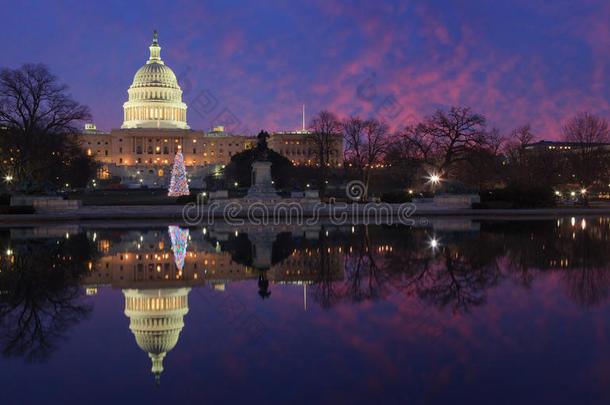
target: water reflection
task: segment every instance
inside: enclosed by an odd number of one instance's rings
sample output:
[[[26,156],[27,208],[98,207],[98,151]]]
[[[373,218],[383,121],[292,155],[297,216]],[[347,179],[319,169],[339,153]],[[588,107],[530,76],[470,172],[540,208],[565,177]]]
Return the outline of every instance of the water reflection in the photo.
[[[152,362],[151,370],[155,377],[156,386],[160,384],[160,377],[163,370],[163,360],[166,355],[177,343],[184,324],[183,318],[188,312],[188,295],[191,288],[167,288],[154,290],[138,289],[123,289],[125,300],[125,315],[129,317],[130,321],[129,327],[136,339],[138,346],[148,354]]]
[[[93,259],[95,250],[91,241],[82,234],[66,239],[32,238],[9,240],[8,235],[4,234],[1,242],[4,254],[0,255],[0,347],[5,356],[20,356],[29,361],[44,361],[51,355],[58,343],[68,335],[71,327],[86,318],[91,310],[91,305],[82,301],[81,277],[87,272],[87,263]]]
[[[154,379],[159,384],[165,357],[178,344],[189,308],[189,293],[200,288],[224,295],[226,285],[250,280],[247,293],[264,300],[264,306],[281,298],[274,292],[284,284],[302,285],[302,310],[312,303],[328,312],[342,305],[357,305],[386,300],[417,302],[427,308],[453,316],[475,312],[485,305],[491,290],[507,283],[516,288],[527,289],[550,276],[556,276],[565,291],[565,298],[580,307],[591,308],[608,303],[610,287],[609,261],[610,219],[565,218],[560,220],[515,222],[437,221],[425,228],[357,226],[337,227],[323,225],[305,228],[290,225],[237,227],[223,224],[205,228],[187,228],[174,225],[165,228],[134,230],[108,229],[25,229],[3,234],[0,281],[0,318],[2,351],[7,356],[22,356],[29,360],[46,360],[60,340],[68,336],[71,327],[86,318],[91,310],[91,301],[83,300],[84,292],[93,295],[103,286],[122,290],[125,301],[124,311],[138,346],[148,354]]]

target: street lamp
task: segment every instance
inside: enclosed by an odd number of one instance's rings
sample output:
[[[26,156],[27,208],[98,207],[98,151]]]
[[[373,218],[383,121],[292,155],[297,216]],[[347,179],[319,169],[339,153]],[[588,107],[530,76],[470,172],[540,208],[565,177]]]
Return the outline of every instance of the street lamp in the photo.
[[[10,183],[13,179],[14,178],[10,175],[6,175],[5,177],[5,181],[8,183]]]
[[[432,188],[433,192],[436,192],[436,188],[440,183],[442,180],[441,176],[437,173],[430,173],[428,177],[428,184],[429,182],[432,186]]]
[[[429,239],[428,244],[429,246],[432,251],[435,251],[440,245],[440,241],[435,237],[437,236],[433,236]]]

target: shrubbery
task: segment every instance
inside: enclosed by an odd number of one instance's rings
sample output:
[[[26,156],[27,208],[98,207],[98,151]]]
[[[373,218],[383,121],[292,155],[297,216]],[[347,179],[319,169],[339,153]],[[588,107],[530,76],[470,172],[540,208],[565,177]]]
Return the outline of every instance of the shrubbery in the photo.
[[[550,187],[529,187],[509,186],[504,188],[485,191],[481,193],[481,208],[539,208],[554,207],[556,203],[554,192]]]
[[[381,194],[381,201],[387,203],[404,203],[412,201],[412,196],[408,192],[401,190],[394,191],[386,192]]]

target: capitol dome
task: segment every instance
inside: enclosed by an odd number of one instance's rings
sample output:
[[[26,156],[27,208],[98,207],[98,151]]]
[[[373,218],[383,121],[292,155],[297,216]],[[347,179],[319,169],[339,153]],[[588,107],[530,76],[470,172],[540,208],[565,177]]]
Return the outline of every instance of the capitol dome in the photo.
[[[155,377],[156,383],[159,384],[160,375],[163,370],[163,360],[167,353],[174,348],[178,341],[179,336],[184,326],[183,318],[188,312],[188,294],[191,288],[179,288],[175,289],[158,289],[150,290],[124,289],[125,301],[125,315],[130,318],[130,329],[134,335],[138,346],[147,353],[152,362],[151,370]]]
[[[160,56],[161,48],[158,43],[156,30],[150,48],[150,59],[136,73],[132,84],[128,90],[129,100],[124,103],[124,122],[121,128],[162,128],[189,129],[186,120],[186,104],[182,102],[182,92],[174,73],[163,61]]]

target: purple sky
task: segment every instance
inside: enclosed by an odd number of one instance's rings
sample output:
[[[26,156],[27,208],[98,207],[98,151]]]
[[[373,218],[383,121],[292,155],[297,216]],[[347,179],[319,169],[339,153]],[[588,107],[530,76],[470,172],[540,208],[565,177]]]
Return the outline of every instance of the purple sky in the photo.
[[[538,139],[558,139],[561,122],[577,111],[587,110],[610,119],[610,2],[606,0],[507,0],[362,1],[319,1],[259,1],[253,2],[215,1],[102,1],[39,1],[3,2],[0,35],[4,44],[0,59],[0,67],[16,67],[25,62],[43,62],[70,87],[75,99],[90,106],[96,124],[102,129],[118,128],[122,122],[122,106],[136,70],[146,62],[153,29],[158,29],[163,59],[179,77],[188,109],[188,123],[194,129],[206,129],[219,120],[228,123],[231,130],[239,132],[297,129],[301,126],[301,105],[306,103],[307,113],[327,108],[342,116],[353,114],[383,118],[395,128],[411,123],[441,107],[466,104],[487,115],[490,124],[506,132],[529,121]]]

